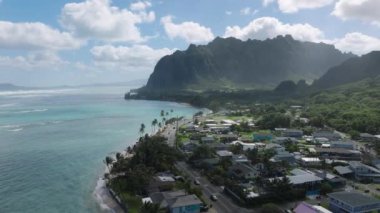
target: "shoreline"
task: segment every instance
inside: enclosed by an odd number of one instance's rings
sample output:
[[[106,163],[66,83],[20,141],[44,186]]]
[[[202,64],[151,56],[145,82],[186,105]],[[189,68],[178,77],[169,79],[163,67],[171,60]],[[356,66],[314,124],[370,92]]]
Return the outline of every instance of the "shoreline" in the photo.
[[[117,200],[111,193],[110,191],[111,189],[106,186],[106,182],[104,178],[103,177],[99,177],[97,181],[97,183],[93,193],[94,198],[99,206],[102,212],[119,213],[126,213],[122,206]],[[162,133],[166,130],[168,125],[166,125],[162,128],[161,132],[159,129],[154,132],[149,134],[149,136],[153,136]],[[103,173],[103,175],[110,172],[109,171],[107,167],[106,167]],[[120,153],[124,156],[128,153],[124,150]],[[132,146],[136,144],[136,142],[132,145]]]

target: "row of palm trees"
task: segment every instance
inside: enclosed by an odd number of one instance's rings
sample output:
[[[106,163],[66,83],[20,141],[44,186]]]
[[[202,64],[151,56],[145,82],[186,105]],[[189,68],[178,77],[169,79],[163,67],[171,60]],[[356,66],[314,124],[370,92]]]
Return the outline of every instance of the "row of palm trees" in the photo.
[[[159,122],[158,119],[154,119],[151,124],[152,128],[152,132],[155,132],[157,126],[160,129],[166,121],[166,117],[164,116],[169,116],[169,111],[166,112],[163,110],[160,111],[160,115],[162,118],[162,122]],[[116,160],[109,156],[107,156],[104,161],[104,162],[110,172],[110,165]],[[141,137],[143,137],[144,136],[146,127],[144,123],[141,123],[139,130],[140,136]],[[117,159],[121,157],[121,153],[117,153],[116,156]],[[128,147],[128,153],[130,153],[132,151],[131,147]],[[170,114],[171,114],[175,111],[172,109],[170,109]]]
[[[154,132],[156,131],[156,127],[160,128],[159,129],[163,127],[163,123],[164,125],[166,121],[167,120],[165,116],[169,116],[169,111],[166,112],[163,110],[160,111],[160,115],[162,118],[160,123],[156,118],[151,122],[152,132]],[[146,126],[143,122],[140,126],[139,130],[140,136],[141,137],[143,136],[145,132]],[[171,114],[175,111],[172,109],[170,109],[170,114]]]

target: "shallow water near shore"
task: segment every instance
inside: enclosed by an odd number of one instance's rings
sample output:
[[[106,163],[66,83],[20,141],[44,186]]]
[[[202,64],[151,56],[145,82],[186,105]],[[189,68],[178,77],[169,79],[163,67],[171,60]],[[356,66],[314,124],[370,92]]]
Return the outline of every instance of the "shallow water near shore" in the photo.
[[[190,116],[200,110],[183,104],[154,101],[123,101],[123,94],[129,88],[117,87],[95,87],[93,88],[61,89],[51,90],[19,92],[0,92],[0,212],[103,212],[107,210],[101,206],[96,198],[97,181],[103,174],[105,167],[103,160],[106,156],[125,149],[136,141],[140,124],[144,122],[147,127],[146,132],[150,134],[150,123],[155,118],[160,119],[159,113],[162,109],[166,111],[174,110],[173,116]]]

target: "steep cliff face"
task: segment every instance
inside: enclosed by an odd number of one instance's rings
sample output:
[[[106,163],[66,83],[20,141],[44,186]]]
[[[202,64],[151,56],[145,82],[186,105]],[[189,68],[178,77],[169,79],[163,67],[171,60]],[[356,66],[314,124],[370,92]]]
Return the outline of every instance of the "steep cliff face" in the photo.
[[[292,80],[296,81],[301,79],[310,80],[316,79],[323,75],[328,69],[341,63],[354,55],[350,54],[343,54],[331,45],[320,43],[303,42],[295,40],[290,36],[279,36],[273,39],[268,39],[263,41],[255,40],[242,41],[234,38],[218,38],[206,45],[195,46],[191,44],[188,49],[184,51],[177,51],[171,55],[163,57],[157,64],[148,81],[146,88],[154,90],[163,90],[197,88],[206,89],[274,87],[282,81],[287,80]]]
[[[341,85],[355,82],[360,81],[367,78],[374,78],[380,76],[380,51],[375,51],[365,55],[358,57],[349,59],[341,64],[330,69],[319,79],[311,86],[316,89],[325,89],[335,87]]]

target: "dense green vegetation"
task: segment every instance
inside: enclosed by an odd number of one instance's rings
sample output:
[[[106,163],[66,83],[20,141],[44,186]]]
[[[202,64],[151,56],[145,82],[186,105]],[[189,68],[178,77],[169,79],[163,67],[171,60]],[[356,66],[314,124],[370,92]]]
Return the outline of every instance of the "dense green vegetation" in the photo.
[[[145,187],[148,186],[151,179],[155,173],[171,170],[174,170],[174,163],[181,158],[181,154],[175,149],[171,147],[165,142],[165,138],[158,136],[149,137],[147,136],[140,138],[140,140],[129,153],[133,153],[133,157],[129,158],[125,158],[119,154],[116,155],[117,160],[112,163],[112,159],[113,158],[107,157],[105,161],[106,165],[113,164],[110,174],[107,174],[108,182],[109,187],[121,198],[123,202],[129,205],[129,208],[133,209],[140,208],[141,204],[141,199],[137,199],[135,195],[145,195]]]
[[[366,132],[376,134],[380,132],[380,77],[365,80],[352,84],[346,85],[333,89],[323,91],[313,95],[306,100],[307,105],[304,116],[311,118],[311,121],[318,125],[323,125],[324,124],[335,128],[338,130],[351,133],[353,135],[357,135],[357,132]]]
[[[310,81],[321,76],[331,67],[339,64],[354,55],[350,54],[343,54],[332,46],[327,44],[296,41],[292,37],[288,35],[262,41],[258,40],[253,40],[243,41],[233,38],[218,38],[206,45],[190,45],[188,49],[184,51],[177,51],[172,55],[163,57],[157,64],[147,83],[146,89],[153,90],[161,90],[184,89],[192,91],[219,90],[229,90],[253,88],[273,88],[282,81],[287,80],[293,80],[297,81],[303,79]]]

